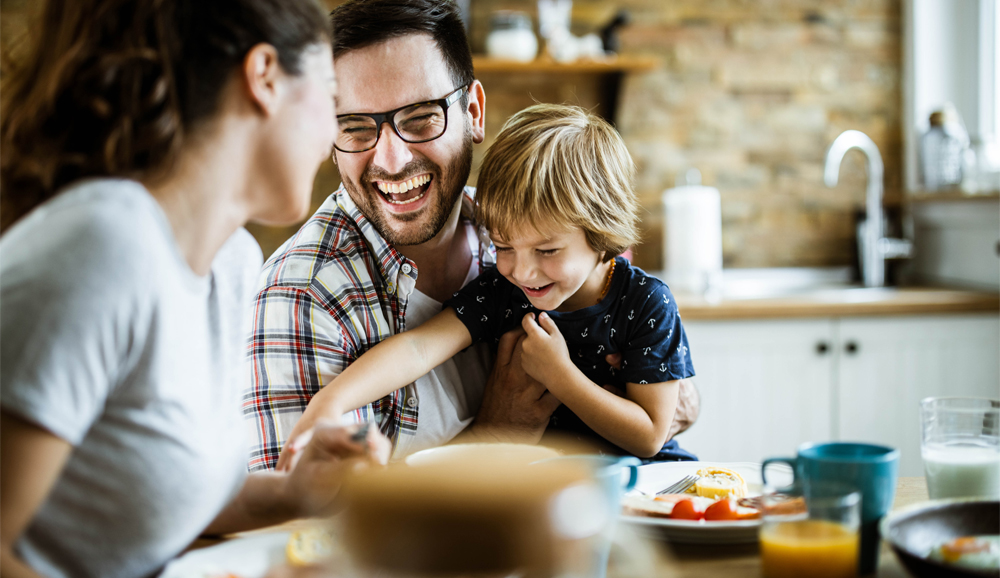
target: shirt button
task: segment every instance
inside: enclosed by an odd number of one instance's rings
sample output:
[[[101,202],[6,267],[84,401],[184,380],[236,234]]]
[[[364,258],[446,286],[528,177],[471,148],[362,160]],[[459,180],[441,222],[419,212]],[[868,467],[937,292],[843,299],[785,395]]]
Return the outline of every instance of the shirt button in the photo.
[[[412,267],[408,264],[403,264],[401,268],[402,273],[406,275],[407,275],[412,271]]]
[[[417,398],[415,397],[411,397],[407,398],[406,403],[408,407],[413,408],[417,406],[418,402]]]

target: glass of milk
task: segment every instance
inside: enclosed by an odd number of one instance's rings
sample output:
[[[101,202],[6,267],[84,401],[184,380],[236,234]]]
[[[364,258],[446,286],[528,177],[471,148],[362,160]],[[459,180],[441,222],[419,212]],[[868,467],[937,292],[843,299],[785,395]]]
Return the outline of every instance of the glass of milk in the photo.
[[[922,444],[921,449],[930,499],[964,497],[981,497],[1000,500],[1000,401],[982,398],[930,397],[921,401]]]

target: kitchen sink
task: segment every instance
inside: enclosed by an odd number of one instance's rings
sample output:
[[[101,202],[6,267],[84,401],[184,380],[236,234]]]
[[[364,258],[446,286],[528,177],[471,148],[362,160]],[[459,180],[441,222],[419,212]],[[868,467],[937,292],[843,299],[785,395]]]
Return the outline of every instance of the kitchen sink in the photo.
[[[853,280],[852,271],[848,266],[841,268],[770,268],[748,269],[728,269],[723,271],[720,287],[709,292],[722,299],[730,300],[778,298],[790,296],[815,296],[821,298],[823,294],[842,294],[844,290],[858,291],[859,299],[870,292]]]

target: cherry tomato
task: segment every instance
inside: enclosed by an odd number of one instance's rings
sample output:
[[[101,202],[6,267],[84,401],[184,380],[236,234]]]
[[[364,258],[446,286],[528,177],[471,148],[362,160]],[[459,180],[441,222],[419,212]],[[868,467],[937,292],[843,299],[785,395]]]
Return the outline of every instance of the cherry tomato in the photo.
[[[671,519],[698,520],[704,518],[704,513],[696,510],[693,503],[690,499],[684,499],[675,503],[670,515]]]
[[[725,498],[719,500],[712,504],[705,510],[704,517],[707,520],[735,520],[740,518],[737,512],[737,506],[734,500]]]

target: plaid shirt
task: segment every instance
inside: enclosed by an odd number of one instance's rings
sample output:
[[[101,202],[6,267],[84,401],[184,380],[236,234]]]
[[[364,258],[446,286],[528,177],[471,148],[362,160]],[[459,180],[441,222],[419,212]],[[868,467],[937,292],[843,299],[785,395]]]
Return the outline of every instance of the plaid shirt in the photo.
[[[243,412],[254,440],[249,459],[250,471],[274,468],[282,446],[312,397],[357,357],[392,334],[404,331],[407,300],[416,285],[417,271],[415,264],[400,254],[383,239],[340,186],[290,240],[286,241],[264,265],[254,303],[253,327],[247,348],[253,382],[243,398]],[[414,383],[353,412],[357,421],[375,421],[395,446],[400,434],[414,435],[418,422],[418,406],[403,400],[416,400]],[[480,228],[479,271],[495,262],[487,234]],[[467,186],[463,200],[462,217],[471,218],[474,189]]]

